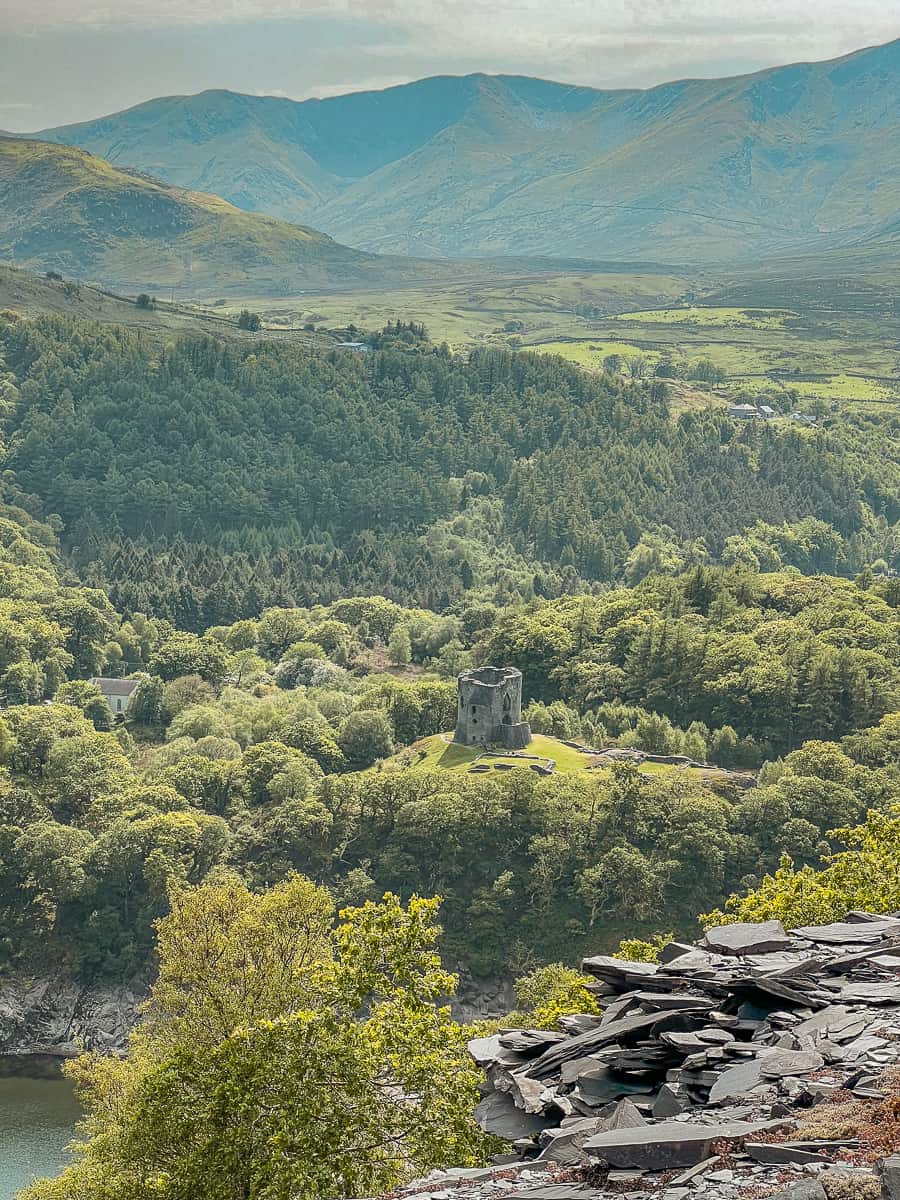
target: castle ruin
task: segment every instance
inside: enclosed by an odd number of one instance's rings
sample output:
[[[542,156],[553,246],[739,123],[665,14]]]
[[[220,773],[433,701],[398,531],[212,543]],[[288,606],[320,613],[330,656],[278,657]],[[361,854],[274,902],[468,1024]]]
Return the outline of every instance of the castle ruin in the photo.
[[[499,746],[508,750],[522,750],[531,742],[531,731],[528,723],[522,720],[521,706],[522,694],[522,673],[513,667],[480,667],[458,675],[458,697],[457,720],[454,741],[466,745]]]

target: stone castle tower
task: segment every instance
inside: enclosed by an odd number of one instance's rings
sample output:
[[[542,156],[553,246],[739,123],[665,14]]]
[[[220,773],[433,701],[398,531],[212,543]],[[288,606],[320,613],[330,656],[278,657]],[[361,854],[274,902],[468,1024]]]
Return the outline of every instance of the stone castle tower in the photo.
[[[522,673],[514,668],[481,667],[458,675],[458,698],[457,721],[454,740],[465,745],[495,745],[511,750],[524,749],[531,741],[530,726],[522,720],[521,706],[522,692]]]

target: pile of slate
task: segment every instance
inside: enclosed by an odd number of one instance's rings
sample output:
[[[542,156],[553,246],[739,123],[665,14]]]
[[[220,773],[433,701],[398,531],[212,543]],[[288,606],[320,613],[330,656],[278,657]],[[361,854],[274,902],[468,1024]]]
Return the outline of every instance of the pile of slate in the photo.
[[[475,1113],[481,1128],[512,1143],[513,1153],[498,1160],[494,1172],[457,1171],[434,1176],[402,1193],[421,1198],[463,1197],[467,1200],[513,1195],[542,1200],[582,1197],[677,1200],[732,1200],[780,1192],[791,1178],[803,1181],[802,1200],[846,1200],[847,1175],[860,1174],[851,1191],[858,1200],[881,1195],[900,1200],[900,1159],[880,1177],[867,1168],[852,1166],[854,1138],[814,1142],[791,1138],[798,1118],[839,1089],[859,1099],[881,1099],[884,1074],[900,1063],[900,917],[854,912],[836,924],[785,930],[780,921],[713,927],[697,945],[671,943],[655,965],[601,955],[582,962],[603,1013],[563,1018],[564,1032],[514,1028],[469,1042],[469,1052],[485,1073],[484,1096]],[[836,1170],[845,1182],[840,1188],[829,1186]]]
[[[522,1156],[564,1162],[602,1160],[615,1170],[665,1170],[695,1166],[716,1142],[747,1142],[756,1161],[771,1162],[788,1152],[752,1140],[784,1123],[798,1107],[809,1106],[840,1087],[862,1098],[878,1098],[878,1079],[900,1059],[900,917],[853,912],[842,923],[798,928],[788,935],[779,921],[711,928],[697,946],[675,943],[664,947],[658,965],[599,956],[583,960],[583,971],[597,981],[589,986],[604,1007],[602,1015],[564,1018],[566,1032],[514,1029],[471,1042],[469,1052],[486,1073],[486,1094],[475,1114],[482,1127],[511,1141]]]

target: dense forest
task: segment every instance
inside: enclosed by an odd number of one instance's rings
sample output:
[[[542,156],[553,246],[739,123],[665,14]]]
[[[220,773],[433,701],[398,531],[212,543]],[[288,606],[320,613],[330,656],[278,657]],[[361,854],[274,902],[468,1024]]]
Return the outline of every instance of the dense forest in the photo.
[[[729,421],[721,410],[690,412],[672,420],[663,380],[646,383],[586,373],[553,357],[484,350],[459,358],[419,336],[413,344],[380,334],[376,353],[314,352],[283,344],[226,345],[190,337],[161,346],[143,334],[51,317],[27,322],[8,315],[0,321],[0,363],[8,488],[24,505],[61,524],[65,545],[85,581],[105,589],[120,611],[149,613],[193,630],[258,614],[267,605],[306,606],[366,592],[443,611],[477,590],[497,602],[553,597],[714,560],[851,575],[877,559],[897,568],[900,482],[896,429],[889,420],[844,417],[819,430]]]
[[[796,569],[762,574],[747,566],[695,567],[674,576],[651,574],[631,588],[503,607],[475,599],[449,613],[407,608],[383,597],[354,597],[311,608],[277,608],[197,635],[137,613],[124,620],[95,590],[63,587],[49,528],[16,525],[10,509],[4,563],[6,619],[2,684],[9,700],[0,731],[0,892],[5,966],[63,962],[82,978],[129,978],[148,970],[153,921],[165,912],[172,883],[196,884],[232,871],[254,888],[273,886],[298,871],[328,887],[339,904],[365,901],[393,888],[400,896],[442,894],[445,953],[478,974],[507,974],[630,934],[691,927],[697,914],[761,879],[786,850],[802,865],[830,849],[829,831],[898,801],[895,713],[900,707],[900,628],[894,579],[803,577]],[[645,775],[629,764],[539,778],[526,768],[487,778],[432,769],[400,749],[454,725],[456,671],[489,660],[517,663],[526,672],[527,716],[539,734],[699,758],[759,772],[758,786],[749,790],[684,773]],[[117,724],[88,676],[97,671],[134,674],[140,685],[125,723]]]
[[[165,911],[173,880],[193,884],[229,871],[256,889],[304,872],[344,903],[396,892],[443,895],[444,950],[476,973],[507,973],[633,932],[680,928],[776,867],[783,850],[809,864],[830,848],[829,831],[897,801],[896,762],[876,748],[893,738],[900,696],[899,466],[891,421],[852,420],[813,430],[731,422],[715,410],[670,418],[664,386],[586,374],[553,358],[489,352],[456,359],[416,329],[402,339],[387,329],[368,356],[186,339],[161,346],[138,333],[52,319],[0,319],[7,506],[0,515],[0,691],[5,709],[0,734],[0,890],[7,966],[45,954],[86,978],[134,976],[148,968],[153,921]],[[487,778],[430,769],[403,748],[453,727],[457,671],[493,660],[522,668],[532,729],[549,737],[670,754],[759,774],[755,789],[686,773],[651,776],[626,765],[539,778],[525,769]],[[126,722],[115,725],[90,676],[133,675],[140,684]]]

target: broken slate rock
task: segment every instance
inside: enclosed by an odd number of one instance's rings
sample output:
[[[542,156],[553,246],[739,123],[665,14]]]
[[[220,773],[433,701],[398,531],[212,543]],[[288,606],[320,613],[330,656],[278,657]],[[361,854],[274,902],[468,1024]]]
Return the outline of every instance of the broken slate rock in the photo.
[[[827,1156],[822,1153],[809,1150],[800,1143],[747,1143],[744,1148],[753,1160],[765,1165],[802,1164],[810,1162],[826,1162],[830,1161]]]
[[[821,1069],[824,1065],[824,1057],[816,1051],[779,1049],[767,1053],[760,1058],[761,1075],[765,1078],[779,1078],[802,1075]]]
[[[768,1200],[827,1200],[826,1192],[819,1181],[814,1179],[809,1179],[793,1184],[769,1197]]]
[[[674,1121],[666,1121],[636,1129],[612,1130],[593,1135],[584,1142],[584,1149],[591,1157],[605,1160],[614,1168],[659,1171],[689,1167],[709,1157],[712,1144],[719,1141],[737,1141],[771,1126],[769,1122],[737,1122],[709,1125],[695,1125]]]
[[[507,1093],[493,1093],[480,1101],[475,1110],[475,1120],[483,1131],[510,1141],[532,1136],[554,1124],[552,1120],[541,1115],[527,1113],[516,1107],[512,1096]]]
[[[659,1090],[652,1111],[654,1119],[660,1120],[679,1115],[684,1112],[690,1107],[673,1089],[670,1085],[664,1084]]]
[[[723,1100],[741,1097],[760,1085],[762,1081],[762,1063],[760,1059],[754,1059],[739,1064],[723,1072],[717,1079],[710,1090],[709,1099],[710,1103],[717,1103]]]
[[[887,981],[885,982],[852,982],[843,987],[840,996],[841,1000],[851,1002],[860,1002],[870,1004],[883,1004],[900,1005],[900,982]]]
[[[610,1130],[641,1127],[648,1123],[633,1102],[625,1097],[611,1106],[611,1111],[603,1110],[602,1114],[607,1122],[606,1128]]]
[[[622,959],[605,955],[584,958],[582,962],[582,970],[586,973],[614,983],[621,983],[633,979],[638,982],[641,977],[655,975],[658,968],[656,964]]]
[[[558,1184],[541,1185],[532,1189],[520,1190],[515,1194],[529,1200],[609,1200],[605,1192],[592,1187],[584,1183],[564,1183]]]
[[[665,964],[693,951],[694,947],[690,944],[680,943],[675,940],[666,944],[660,952],[659,957],[660,963]]]
[[[604,1131],[607,1127],[607,1121],[601,1117],[578,1119],[557,1129],[547,1130],[540,1135],[541,1150],[539,1160],[551,1161],[563,1166],[574,1166],[584,1161],[585,1157],[582,1147],[585,1140],[596,1133]]]
[[[567,1034],[558,1032],[530,1029],[516,1029],[503,1032],[499,1034],[500,1045],[506,1049],[525,1055],[536,1055],[553,1045],[566,1040]]]
[[[511,1077],[511,1093],[517,1106],[527,1113],[539,1114],[543,1112],[552,1095],[543,1083],[532,1079],[522,1073],[513,1073]]]
[[[878,942],[885,934],[900,933],[900,919],[885,919],[862,922],[847,922],[816,926],[801,927],[793,931],[796,935],[815,942],[840,945],[847,944]]]
[[[792,948],[792,943],[780,921],[774,920],[760,923],[737,923],[710,928],[699,944],[719,954],[730,955],[746,955],[771,953]]]

